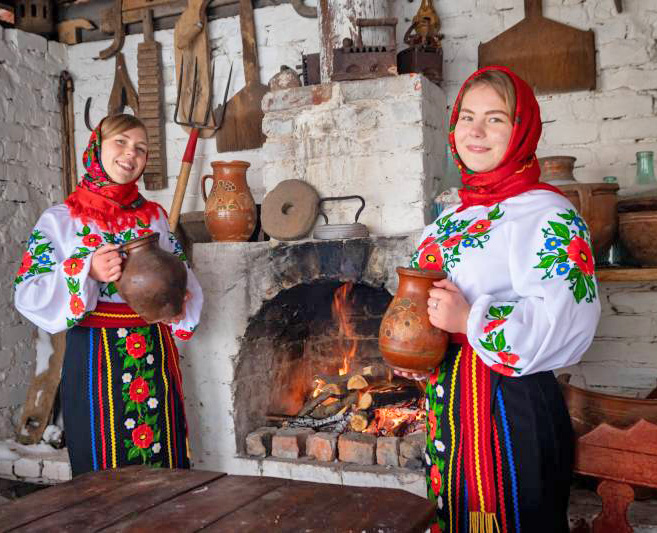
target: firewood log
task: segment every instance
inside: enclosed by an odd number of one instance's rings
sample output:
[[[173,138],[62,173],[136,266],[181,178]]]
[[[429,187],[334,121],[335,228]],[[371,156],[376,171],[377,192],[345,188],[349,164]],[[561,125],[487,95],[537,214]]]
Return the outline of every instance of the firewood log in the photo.
[[[359,410],[365,410],[369,409],[372,405],[372,396],[370,392],[363,392],[360,396],[358,401],[357,406]]]
[[[323,391],[317,396],[307,401],[298,412],[297,416],[301,417],[305,416],[315,409],[319,405],[330,397],[331,397],[331,391]]]
[[[339,412],[344,408],[349,406],[357,401],[358,397],[357,392],[353,392],[348,395],[329,405],[318,405],[310,414],[311,417],[317,419],[322,419],[334,415]]]
[[[358,432],[362,432],[367,428],[369,424],[372,419],[372,414],[367,411],[357,411],[352,414],[350,421],[350,426],[352,430]]]
[[[348,379],[347,386],[347,390],[360,390],[368,386],[368,381],[361,375],[357,374]]]

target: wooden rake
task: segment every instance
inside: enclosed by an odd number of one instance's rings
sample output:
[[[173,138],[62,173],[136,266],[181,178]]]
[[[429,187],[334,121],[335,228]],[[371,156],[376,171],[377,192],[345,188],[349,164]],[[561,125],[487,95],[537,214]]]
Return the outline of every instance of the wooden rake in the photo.
[[[222,104],[213,111],[211,110],[212,94],[212,89],[214,78],[214,63],[212,67],[210,94],[204,116],[203,121],[193,121],[198,87],[198,64],[195,59],[192,94],[186,120],[179,119],[180,104],[184,65],[183,60],[181,63],[177,91],[177,97],[174,115],[174,123],[191,128],[178,177],[175,191],[169,215],[169,225],[171,233],[176,230],[178,223],[182,204],[192,166],[200,130],[205,129],[212,129],[214,134],[221,126],[223,120],[228,91],[232,74],[232,62],[231,64]],[[213,115],[215,126],[209,126],[211,111]]]

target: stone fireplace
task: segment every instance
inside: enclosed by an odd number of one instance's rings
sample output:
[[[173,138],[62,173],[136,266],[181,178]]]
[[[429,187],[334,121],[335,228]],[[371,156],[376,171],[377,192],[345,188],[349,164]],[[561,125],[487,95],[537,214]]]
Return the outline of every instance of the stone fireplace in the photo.
[[[357,343],[352,365],[363,366],[383,363],[377,348],[379,322],[397,286],[395,267],[407,264],[421,229],[430,218],[434,195],[440,189],[445,159],[445,93],[421,76],[408,75],[364,81],[335,83],[271,92],[263,99],[265,143],[263,150],[263,183],[266,193],[284,179],[300,179],[313,185],[321,197],[360,194],[367,204],[358,221],[368,226],[371,237],[329,241],[310,239],[295,242],[219,243],[194,244],[193,266],[204,289],[205,303],[201,324],[182,361],[186,390],[196,391],[186,397],[192,454],[196,467],[237,473],[319,480],[344,484],[401,487],[423,495],[427,493],[420,458],[387,464],[371,460],[373,448],[369,447],[370,461],[320,461],[303,450],[293,453],[270,451],[278,444],[266,442],[270,449],[260,455],[247,445],[248,435],[274,425],[271,418],[294,416],[308,398],[315,374],[336,374],[343,360],[343,343]],[[331,307],[336,292],[344,283],[350,283],[354,333],[347,339],[340,336]],[[352,203],[325,205],[330,224],[353,223]],[[287,428],[278,443],[288,438],[303,448],[310,430]],[[415,435],[415,450],[423,448],[424,435]],[[356,451],[359,441],[350,445]]]

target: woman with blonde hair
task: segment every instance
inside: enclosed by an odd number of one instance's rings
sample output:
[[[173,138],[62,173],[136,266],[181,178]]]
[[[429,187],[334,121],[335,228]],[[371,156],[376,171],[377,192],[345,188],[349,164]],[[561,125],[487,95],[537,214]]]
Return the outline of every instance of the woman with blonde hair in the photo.
[[[169,230],[166,214],[161,206],[142,197],[136,183],[144,171],[148,154],[148,141],[145,127],[138,118],[125,114],[105,118],[92,133],[83,157],[85,172],[75,191],[62,204],[49,208],[42,214],[30,235],[15,281],[15,306],[25,317],[49,333],[67,331],[60,395],[63,412],[65,437],[74,476],[85,472],[138,464],[167,467],[189,468],[187,433],[178,354],[173,337],[188,340],[198,324],[203,300],[201,289],[187,262],[181,246]],[[121,299],[114,283],[121,277],[122,261],[117,249],[120,244],[154,232],[159,233],[159,247],[176,254],[187,267],[187,297],[183,312],[165,323],[148,324]]]
[[[462,86],[451,115],[449,138],[452,154],[462,174],[461,204],[445,210],[426,230],[410,264],[416,268],[445,270],[447,279],[434,283],[427,302],[431,324],[450,333],[450,346],[444,362],[430,374],[427,387],[427,439],[426,458],[428,495],[436,503],[437,515],[432,531],[453,532],[568,532],[567,512],[572,471],[573,435],[569,415],[553,370],[577,363],[592,341],[600,313],[589,230],[580,215],[558,189],[539,182],[540,171],[535,153],[541,131],[540,108],[530,87],[506,67],[488,67],[475,72]]]

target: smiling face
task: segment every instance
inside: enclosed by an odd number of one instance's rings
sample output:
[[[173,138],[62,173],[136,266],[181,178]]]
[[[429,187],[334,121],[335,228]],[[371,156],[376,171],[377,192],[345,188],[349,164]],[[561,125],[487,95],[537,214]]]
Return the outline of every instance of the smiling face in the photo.
[[[471,170],[477,172],[487,172],[496,168],[501,161],[507,149],[513,128],[511,113],[506,102],[494,88],[487,84],[480,83],[471,87],[463,96],[454,134],[456,149],[463,163]]]
[[[101,161],[105,171],[112,181],[118,184],[127,184],[137,179],[143,172],[146,163],[148,146],[146,132],[141,128],[133,128],[104,139],[101,144]]]

